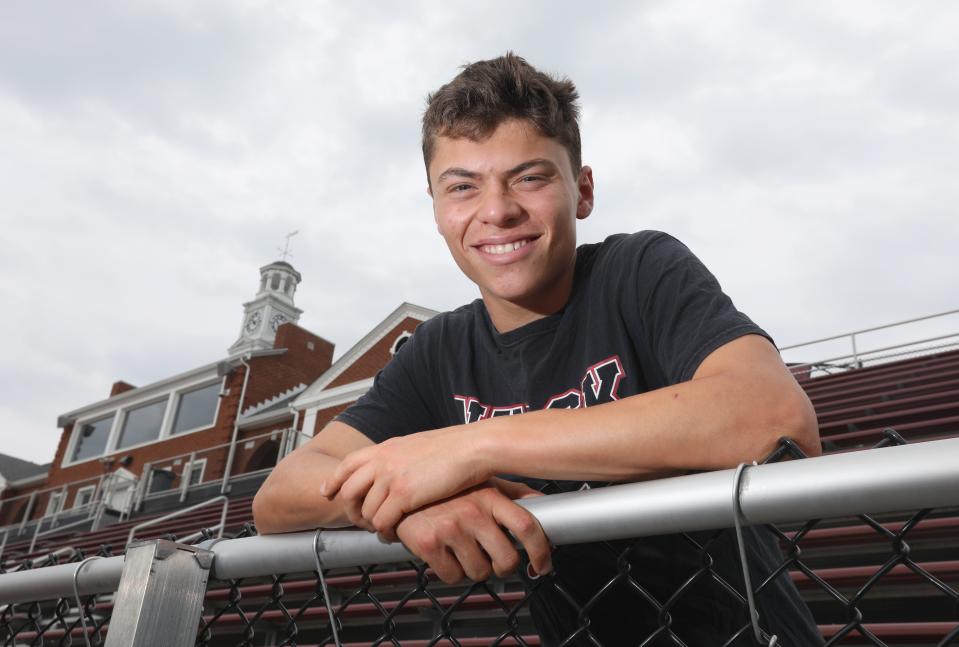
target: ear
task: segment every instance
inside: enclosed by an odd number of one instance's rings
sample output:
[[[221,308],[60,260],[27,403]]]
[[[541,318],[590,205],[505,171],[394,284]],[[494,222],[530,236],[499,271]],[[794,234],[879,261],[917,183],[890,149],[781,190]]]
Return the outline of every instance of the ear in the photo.
[[[577,219],[585,219],[591,214],[594,203],[594,187],[591,167],[587,166],[583,166],[577,179],[577,184],[579,195],[577,206],[576,215]]]

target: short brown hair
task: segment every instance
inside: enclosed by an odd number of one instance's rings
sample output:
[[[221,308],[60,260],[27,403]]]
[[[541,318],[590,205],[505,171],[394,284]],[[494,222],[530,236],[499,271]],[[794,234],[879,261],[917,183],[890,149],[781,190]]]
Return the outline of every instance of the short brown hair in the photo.
[[[459,74],[427,98],[427,107],[423,115],[422,146],[427,172],[434,152],[436,138],[442,136],[478,141],[490,136],[499,125],[510,119],[521,119],[533,124],[542,136],[554,138],[567,150],[574,173],[578,173],[581,166],[581,145],[578,121],[579,111],[577,90],[568,78],[555,78],[534,68],[521,57],[508,51],[503,57],[466,64]]]

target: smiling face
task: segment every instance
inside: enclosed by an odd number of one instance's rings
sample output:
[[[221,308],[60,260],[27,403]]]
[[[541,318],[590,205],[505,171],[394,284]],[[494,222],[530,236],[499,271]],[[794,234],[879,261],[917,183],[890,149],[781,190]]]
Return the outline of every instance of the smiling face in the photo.
[[[554,139],[541,135],[525,121],[512,120],[502,123],[489,137],[479,142],[464,138],[437,137],[429,172],[436,224],[458,266],[479,288],[494,324],[501,333],[562,309],[569,297],[575,264],[576,235],[575,221],[589,216],[593,203],[592,173],[587,166],[574,175],[566,149]]]

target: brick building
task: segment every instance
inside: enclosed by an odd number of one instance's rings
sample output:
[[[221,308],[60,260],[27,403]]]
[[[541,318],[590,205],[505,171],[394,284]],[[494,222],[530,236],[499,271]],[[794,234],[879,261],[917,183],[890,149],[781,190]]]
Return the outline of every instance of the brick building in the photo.
[[[294,305],[294,294],[302,276],[289,264],[281,261],[260,268],[260,283],[253,300],[245,303],[240,333],[224,358],[137,388],[121,380],[112,385],[108,397],[60,415],[57,421],[63,432],[51,464],[39,466],[9,457],[0,457],[0,527],[16,525],[19,532],[43,519],[49,526],[73,518],[96,525],[146,509],[162,509],[237,489],[244,492],[255,488],[280,455],[294,444],[295,415],[289,404],[331,367],[334,344],[296,325],[302,311]]]

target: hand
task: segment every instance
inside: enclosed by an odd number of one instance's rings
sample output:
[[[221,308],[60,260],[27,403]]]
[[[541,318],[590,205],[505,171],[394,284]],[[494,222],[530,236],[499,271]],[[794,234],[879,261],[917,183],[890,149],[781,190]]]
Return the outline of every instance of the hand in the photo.
[[[320,487],[320,493],[328,498],[339,497],[350,521],[359,527],[376,531],[390,539],[395,538],[395,528],[404,515],[436,501],[445,499],[472,486],[482,483],[491,476],[484,467],[477,463],[475,445],[476,431],[459,426],[397,437],[350,453],[341,461],[332,474]]]
[[[465,576],[475,581],[487,580],[492,573],[502,577],[514,572],[519,563],[519,556],[504,528],[510,531],[523,546],[535,571],[540,575],[551,571],[550,545],[540,525],[530,513],[512,501],[510,497],[523,498],[542,495],[524,485],[492,478],[488,483],[470,489],[449,499],[429,505],[406,516],[397,526],[397,534],[407,548],[430,565],[441,580],[448,584],[455,584]]]

